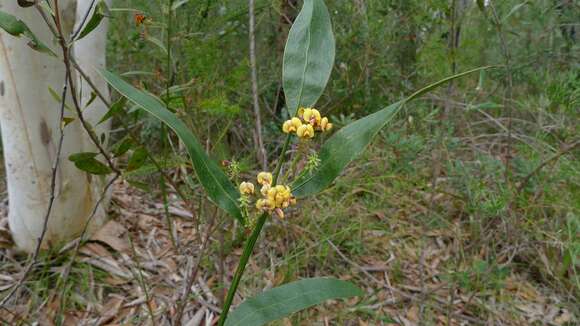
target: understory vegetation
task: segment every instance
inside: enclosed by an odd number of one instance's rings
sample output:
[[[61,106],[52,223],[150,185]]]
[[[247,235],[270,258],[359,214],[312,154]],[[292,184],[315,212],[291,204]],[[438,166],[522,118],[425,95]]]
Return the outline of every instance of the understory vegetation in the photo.
[[[328,85],[315,107],[333,123],[333,129],[312,139],[310,151],[318,150],[334,131],[405,98],[429,84],[475,68],[492,66],[448,82],[407,104],[377,135],[362,155],[353,161],[327,189],[286,208],[284,218],[271,217],[266,223],[233,301],[235,306],[262,291],[308,277],[330,276],[356,284],[365,294],[344,300],[335,300],[291,315],[272,325],[575,325],[580,321],[580,6],[575,1],[355,0],[326,0],[336,42],[336,57]],[[194,275],[183,319],[196,326],[216,323],[251,228],[215,207],[193,170],[186,147],[162,122],[113,91],[112,102],[123,108],[114,113],[110,149],[124,173],[113,187],[110,221],[72,256],[70,243],[41,254],[40,262],[18,295],[10,313],[0,312],[4,324],[52,323],[73,324],[172,324],[189,274]],[[107,70],[115,72],[134,87],[153,95],[190,128],[212,160],[238,185],[243,180],[255,180],[258,171],[274,171],[284,146],[281,125],[294,116],[287,109],[282,80],[284,48],[291,26],[303,5],[301,0],[255,0],[258,103],[261,121],[257,128],[252,91],[247,0],[115,0],[110,10],[110,26],[107,45]],[[23,269],[25,258],[5,248],[0,253],[0,290],[8,289]],[[301,170],[316,164],[317,156],[308,152],[308,160],[286,163]],[[10,248],[9,234],[0,218],[0,247]],[[73,266],[64,284],[61,274],[67,263]],[[290,143],[289,152],[303,151],[299,143]]]

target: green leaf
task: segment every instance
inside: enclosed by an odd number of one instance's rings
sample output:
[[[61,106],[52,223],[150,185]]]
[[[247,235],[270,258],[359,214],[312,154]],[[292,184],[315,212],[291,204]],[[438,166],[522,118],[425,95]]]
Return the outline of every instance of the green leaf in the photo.
[[[111,150],[115,157],[118,157],[126,153],[133,145],[133,143],[131,139],[126,137],[122,140],[114,145]]]
[[[131,171],[135,170],[139,168],[146,162],[148,155],[148,153],[146,149],[142,147],[137,148],[134,152],[129,160],[127,167],[127,171]]]
[[[69,160],[73,162],[77,168],[88,173],[96,175],[104,175],[108,174],[112,172],[110,168],[106,165],[102,163],[95,158],[99,153],[85,152],[70,155]]]
[[[239,193],[236,188],[216,163],[208,157],[203,148],[199,143],[188,127],[171,112],[167,110],[161,102],[150,95],[133,87],[116,75],[105,70],[100,70],[101,74],[108,83],[120,93],[154,116],[172,129],[186,146],[194,169],[200,182],[207,192],[209,197],[221,208],[242,222],[242,215],[238,205]]]
[[[342,172],[347,165],[361,154],[380,130],[390,121],[391,121],[406,103],[418,97],[451,80],[462,77],[480,70],[491,68],[491,66],[473,69],[444,79],[421,89],[405,99],[390,105],[383,109],[353,122],[335,133],[330,139],[323,144],[319,154],[320,163],[317,169],[301,176],[292,185],[293,194],[298,197],[303,197],[318,193],[327,188]]]
[[[74,162],[91,159],[95,158],[98,154],[99,153],[89,152],[82,152],[80,153],[76,153],[69,156],[69,160],[73,162]]]
[[[363,291],[351,283],[331,278],[312,278],[298,281],[283,285],[264,292],[243,302],[237,309],[230,314],[225,324],[227,326],[259,326],[280,319],[293,313],[318,304],[331,299],[346,298],[363,295]]]
[[[335,42],[329,13],[323,0],[306,0],[301,11],[290,29],[285,49],[283,61],[283,85],[288,109],[293,116],[299,107],[309,107],[314,105],[321,95],[329,79],[332,70],[335,57]]]
[[[108,13],[108,8],[105,1],[100,0],[95,8],[92,16],[79,35],[77,39],[78,40],[82,39],[93,31],[99,25],[102,20]]]
[[[0,28],[4,30],[11,35],[19,38],[19,37],[23,36],[29,39],[28,45],[35,50],[41,52],[51,55],[56,57],[56,54],[41,42],[32,32],[24,22],[18,19],[14,16],[3,11],[0,11]]]
[[[97,125],[102,123],[106,121],[121,112],[122,112],[127,100],[124,96],[112,104],[110,108],[105,114],[99,121]]]

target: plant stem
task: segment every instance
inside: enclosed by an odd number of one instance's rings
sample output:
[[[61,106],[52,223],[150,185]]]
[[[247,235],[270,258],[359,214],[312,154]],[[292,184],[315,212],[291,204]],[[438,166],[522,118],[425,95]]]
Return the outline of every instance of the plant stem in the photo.
[[[229,310],[243,274],[246,266],[253,251],[255,245],[263,227],[268,216],[268,213],[263,213],[259,218],[255,227],[250,237],[247,241],[242,255],[231,285],[228,291],[228,293],[222,309],[222,313],[219,320],[218,326],[223,326],[226,320]]]
[[[259,218],[253,231],[250,237],[245,244],[244,250],[237,268],[222,309],[222,313],[219,320],[218,326],[224,326],[229,310],[243,274],[246,266],[252,253],[258,238],[269,214],[264,212]],[[290,142],[291,135],[289,134],[286,139],[281,152],[273,177],[273,185],[276,185],[280,174],[281,168],[285,161],[286,156],[285,154]]]
[[[290,142],[291,136],[291,134],[288,134],[284,144],[281,151],[279,160],[274,172],[273,179],[273,184],[276,185],[280,174],[281,168],[284,162],[285,158],[285,154],[288,148]]]

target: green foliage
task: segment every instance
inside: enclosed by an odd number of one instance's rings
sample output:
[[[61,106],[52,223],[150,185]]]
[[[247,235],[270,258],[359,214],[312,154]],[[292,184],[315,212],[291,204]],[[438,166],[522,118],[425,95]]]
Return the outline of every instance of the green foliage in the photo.
[[[3,11],[0,11],[0,28],[2,29],[11,35],[17,37],[23,36],[29,39],[28,46],[37,51],[49,54],[49,55],[56,56],[53,52],[36,37],[25,23],[13,16]]]
[[[77,168],[88,173],[96,175],[104,175],[112,173],[110,167],[97,160],[96,158],[99,154],[98,153],[84,152],[80,153],[73,154],[69,156],[69,160],[73,162]]]
[[[93,14],[86,25],[84,27],[77,38],[77,40],[82,39],[93,31],[98,26],[105,16],[110,15],[108,8],[104,0],[99,0],[94,10]]]
[[[201,101],[200,106],[204,111],[211,115],[215,116],[219,118],[232,118],[236,117],[240,114],[241,110],[240,106],[235,104],[230,103],[225,96],[219,96],[207,99]]]
[[[221,208],[237,219],[241,221],[242,217],[237,201],[239,194],[237,190],[232,184],[224,173],[214,161],[210,159],[195,137],[183,122],[177,118],[174,114],[169,111],[156,99],[150,95],[136,89],[116,75],[105,70],[101,70],[100,72],[107,82],[120,93],[160,120],[173,130],[183,142],[187,149],[197,175],[199,180],[207,192],[209,197]]]
[[[325,3],[321,0],[306,0],[302,9],[291,28],[285,48],[283,66],[283,81],[287,107],[292,117],[299,107],[310,107],[314,105],[324,91],[332,70],[335,56],[335,42],[330,19]]]
[[[337,176],[338,177],[347,165],[361,154],[376,135],[401,109],[404,105],[415,98],[428,92],[435,88],[453,80],[481,70],[487,69],[490,67],[484,67],[475,69],[449,77],[425,87],[416,92],[402,101],[393,104],[379,111],[352,123],[343,128],[333,135],[322,147],[320,151],[320,166],[315,172],[303,175],[292,185],[293,193],[298,197],[303,197],[316,194],[327,188]]]
[[[363,295],[363,291],[349,282],[328,278],[311,278],[290,283],[271,289],[245,301],[234,311],[231,314],[225,326],[260,326],[272,321],[278,320],[291,314],[296,312],[332,299],[346,298]]]

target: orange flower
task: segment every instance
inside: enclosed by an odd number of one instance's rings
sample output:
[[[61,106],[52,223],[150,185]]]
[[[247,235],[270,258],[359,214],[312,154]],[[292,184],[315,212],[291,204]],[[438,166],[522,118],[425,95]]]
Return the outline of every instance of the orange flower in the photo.
[[[144,23],[147,18],[145,15],[141,14],[135,14],[134,17],[136,26],[138,26]]]

